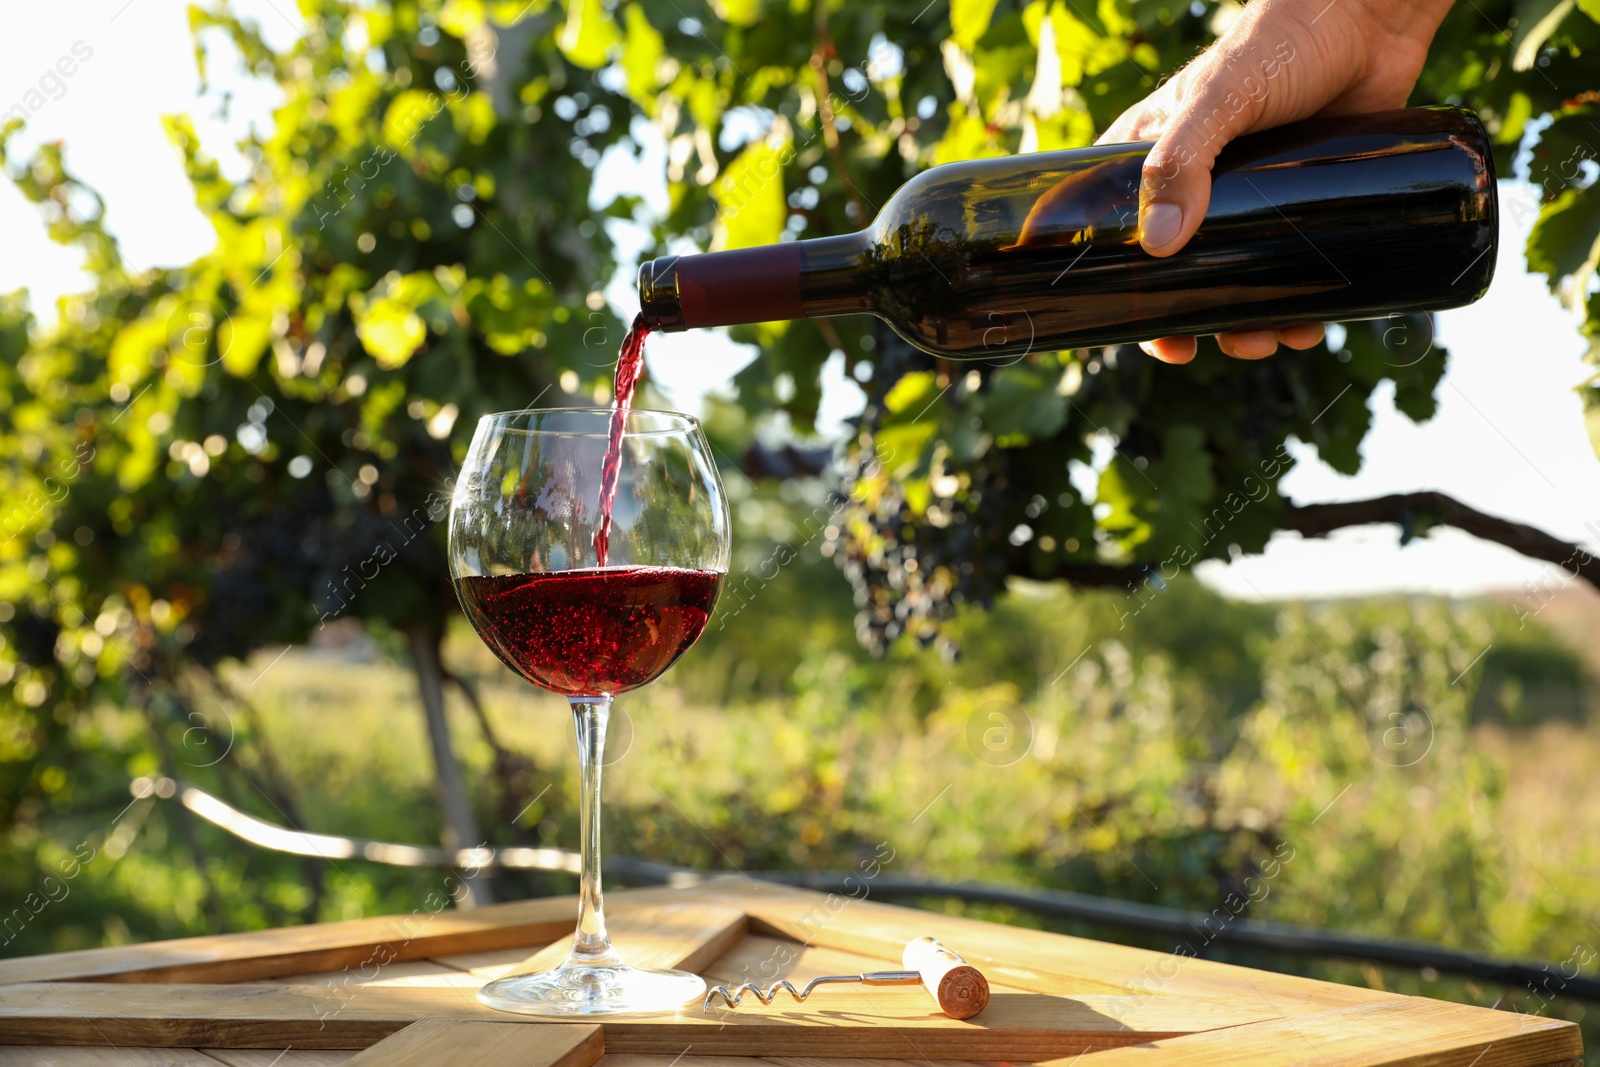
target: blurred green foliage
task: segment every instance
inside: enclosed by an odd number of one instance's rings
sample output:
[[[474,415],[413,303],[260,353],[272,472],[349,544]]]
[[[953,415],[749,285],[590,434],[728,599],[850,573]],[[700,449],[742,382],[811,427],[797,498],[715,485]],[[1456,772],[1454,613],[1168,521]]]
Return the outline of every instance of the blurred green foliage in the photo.
[[[167,124],[218,245],[184,267],[132,272],[101,225],[105,207],[52,145],[0,163],[97,279],[41,330],[21,293],[0,302],[0,895],[6,954],[406,909],[438,876],[303,861],[245,850],[152,795],[129,804],[129,780],[188,779],[261,817],[313,829],[422,841],[439,820],[410,685],[387,664],[405,630],[440,632],[453,610],[437,517],[477,415],[511,405],[603,402],[622,325],[599,291],[626,262],[618,248],[724,247],[852,230],[918,169],[953,158],[1082,144],[1211,38],[1236,5],[1142,0],[968,2],[784,0],[302,2],[305,36],[279,50],[221,3],[191,10],[202,73],[235,62],[282,93],[272,124],[240,145],[248,171],[225,175],[183,117]],[[1483,756],[1499,725],[1571,732],[1544,770],[1591,753],[1589,684],[1569,653],[1493,605],[1408,601],[1280,607],[1224,604],[1186,578],[1121,597],[1034,585],[1086,565],[1160,566],[1230,494],[1265,487],[1196,557],[1260,550],[1276,526],[1289,436],[1343,472],[1358,469],[1374,391],[1389,381],[1402,413],[1427,419],[1445,362],[1424,321],[1359,325],[1315,352],[1247,365],[1207,354],[1180,372],[1119,351],[1037,354],[1015,367],[945,366],[906,349],[868,321],[798,322],[737,331],[760,348],[709,429],[726,457],[763,435],[812,431],[824,361],[837,351],[868,392],[843,508],[810,483],[744,493],[734,587],[711,634],[668,684],[632,700],[637,742],[620,767],[616,850],[699,864],[843,866],[886,839],[913,869],[1209,907],[1285,839],[1298,850],[1262,915],[1562,960],[1584,934],[1595,837],[1580,814],[1507,808],[1522,734]],[[1600,231],[1593,148],[1595,5],[1486,0],[1453,11],[1415,99],[1477,107],[1498,141],[1502,174],[1525,149],[1533,190],[1507,206],[1538,215],[1527,257],[1598,330],[1593,281]],[[513,685],[459,629],[446,642],[453,671],[483,692],[499,749],[453,707],[481,812],[507,808],[506,751],[528,754],[553,788],[494,840],[574,840],[571,772],[549,702]],[[603,203],[594,178],[605,153],[636,153],[657,133],[666,146],[668,210],[658,217],[631,193]],[[943,621],[965,656],[954,663],[903,640],[873,660],[857,644]],[[282,650],[354,628],[375,644],[369,666]],[[1566,841],[1532,876],[1494,826],[1515,815],[1518,830]],[[1013,766],[988,762],[1025,721],[1034,743]],[[779,541],[797,543],[802,562],[759,576]],[[1087,495],[1068,472],[1114,450]],[[825,553],[851,566],[856,600]]]

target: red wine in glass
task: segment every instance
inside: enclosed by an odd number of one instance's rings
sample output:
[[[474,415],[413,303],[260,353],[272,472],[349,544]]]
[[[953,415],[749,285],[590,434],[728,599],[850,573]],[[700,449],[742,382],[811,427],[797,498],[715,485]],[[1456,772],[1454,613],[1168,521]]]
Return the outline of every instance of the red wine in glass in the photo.
[[[456,580],[458,596],[475,630],[502,661],[536,686],[566,696],[613,696],[651,682],[675,662],[701,635],[713,607],[724,575],[716,572],[681,568],[636,566],[526,574],[463,577]]]

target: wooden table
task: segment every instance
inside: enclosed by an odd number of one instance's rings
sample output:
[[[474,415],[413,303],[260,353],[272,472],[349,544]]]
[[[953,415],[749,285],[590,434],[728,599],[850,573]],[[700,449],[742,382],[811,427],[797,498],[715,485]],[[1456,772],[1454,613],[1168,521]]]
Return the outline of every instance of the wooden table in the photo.
[[[987,1011],[967,1022],[948,1020],[919,987],[826,986],[801,1005],[782,998],[766,1008],[748,998],[738,1010],[627,1017],[595,1023],[554,1023],[494,1012],[477,1004],[475,988],[525,962],[554,964],[566,953],[577,904],[569,897],[404,915],[0,961],[0,1064],[215,1067],[296,1067],[496,1063],[520,1067],[784,1067],[963,1067],[1000,1061],[1108,1066],[1199,1063],[1501,1067],[1581,1063],[1580,1033],[1572,1023],[1388,993],[746,881],[730,880],[693,888],[612,892],[606,902],[615,941],[630,963],[695,969],[715,985],[898,968],[901,948],[912,937],[930,933],[986,972],[994,991]]]

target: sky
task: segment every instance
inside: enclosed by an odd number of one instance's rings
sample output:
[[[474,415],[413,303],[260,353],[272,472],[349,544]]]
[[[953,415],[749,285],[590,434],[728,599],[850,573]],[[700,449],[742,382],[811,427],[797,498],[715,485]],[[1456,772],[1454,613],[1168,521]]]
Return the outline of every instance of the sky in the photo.
[[[1305,447],[1281,488],[1295,502],[1346,500],[1419,489],[1440,489],[1481,510],[1531,524],[1600,552],[1600,464],[1589,444],[1575,387],[1589,377],[1575,320],[1522,264],[1522,248],[1532,216],[1527,188],[1503,182],[1499,267],[1488,296],[1476,305],[1440,314],[1437,340],[1451,352],[1436,417],[1419,427],[1394,411],[1388,392],[1378,395],[1362,471],[1352,478],[1336,474]],[[107,199],[107,226],[134,267],[181,264],[210,249],[215,235],[195,208],[177,156],[161,130],[162,114],[192,113],[207,148],[230,169],[239,162],[230,145],[249,121],[268,121],[273,92],[235,80],[231,120],[214,118],[215,100],[202,100],[184,1],[176,0],[82,0],[69,6],[8,1],[6,34],[0,36],[0,112],[40,103],[12,157],[25,159],[27,144],[61,139],[69,166]],[[1251,599],[1403,591],[1467,594],[1552,587],[1564,581],[1558,569],[1448,529],[1401,548],[1394,527],[1364,527],[1316,541],[1280,533],[1263,555],[1200,565],[1200,579],[1227,594]],[[55,297],[85,286],[78,253],[51,244],[35,211],[8,182],[0,187],[0,292],[28,286],[37,312],[50,319]],[[718,335],[692,331],[653,339],[646,352],[652,378],[674,404],[692,411],[707,393],[723,388],[751,354]],[[602,163],[601,186],[645,189],[654,199],[664,195],[664,153],[653,144],[635,161],[618,152]],[[292,0],[241,0],[234,7],[258,18],[273,43],[291,42],[300,22]],[[825,373],[823,424],[835,427],[859,407],[861,395],[834,360]],[[606,290],[619,312],[632,315],[635,298],[621,275]]]

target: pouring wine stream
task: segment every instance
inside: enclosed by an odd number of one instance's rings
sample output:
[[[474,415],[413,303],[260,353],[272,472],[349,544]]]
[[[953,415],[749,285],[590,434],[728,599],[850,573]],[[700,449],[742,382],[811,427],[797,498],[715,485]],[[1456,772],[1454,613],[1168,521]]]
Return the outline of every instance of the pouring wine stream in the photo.
[[[594,538],[598,566],[604,568],[607,564],[613,505],[618,483],[621,461],[621,448],[628,414],[631,409],[638,379],[642,370],[643,343],[651,331],[641,312],[634,320],[620,347],[614,381],[614,399],[609,431],[607,451],[603,462],[600,507],[601,511],[600,524]]]

